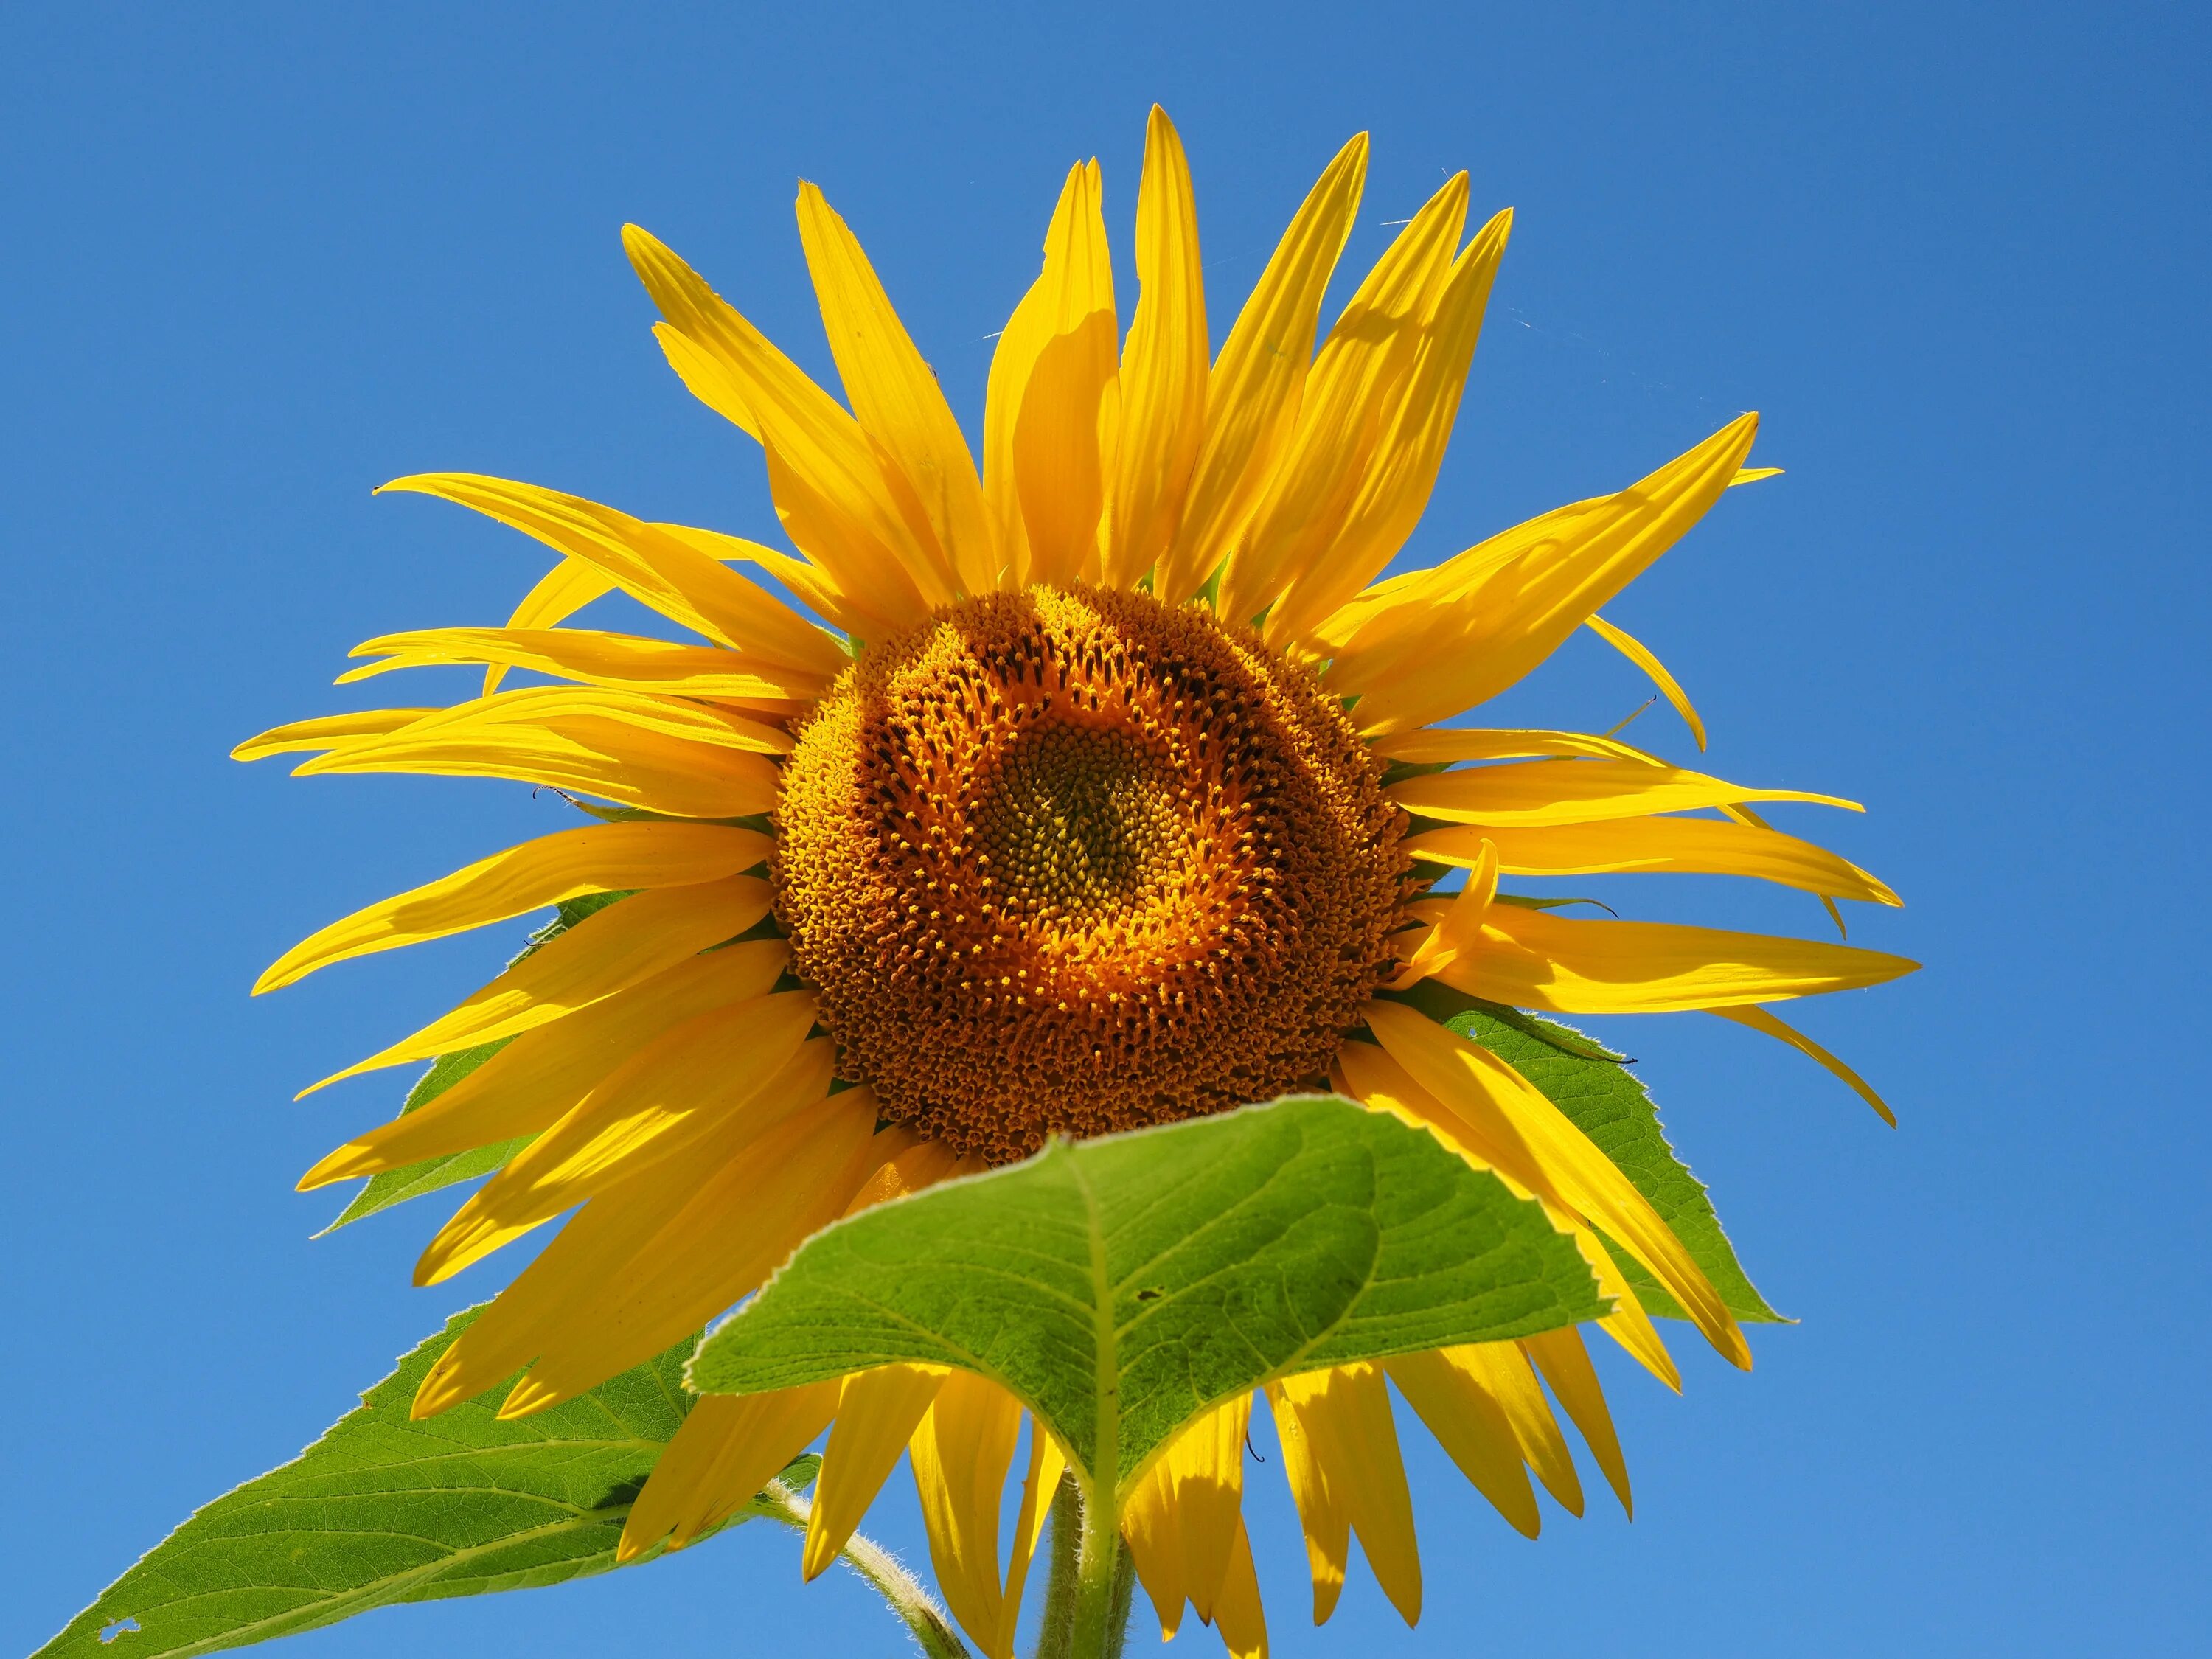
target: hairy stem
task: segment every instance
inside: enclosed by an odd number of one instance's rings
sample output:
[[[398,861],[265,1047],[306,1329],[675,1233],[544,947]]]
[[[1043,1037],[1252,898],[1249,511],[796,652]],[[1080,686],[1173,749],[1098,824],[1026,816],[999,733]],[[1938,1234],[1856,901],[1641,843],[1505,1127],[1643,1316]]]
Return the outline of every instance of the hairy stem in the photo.
[[[1135,1580],[1133,1559],[1116,1536],[1110,1574],[1103,1596],[1097,1595],[1097,1576],[1086,1577],[1085,1568],[1097,1563],[1097,1542],[1086,1524],[1088,1510],[1082,1487],[1072,1474],[1064,1477],[1050,1510],[1049,1568],[1036,1659],[1075,1659],[1079,1654],[1095,1659],[1121,1659]]]
[[[842,1559],[880,1594],[893,1613],[905,1624],[927,1659],[973,1659],[948,1617],[926,1588],[888,1551],[856,1532],[842,1552]],[[772,1517],[804,1533],[811,1513],[811,1500],[772,1480],[761,1493],[761,1503]]]
[[[1078,1577],[1077,1571],[1081,1528],[1081,1494],[1072,1474],[1063,1475],[1049,1510],[1048,1572],[1036,1659],[1067,1659],[1072,1642]]]

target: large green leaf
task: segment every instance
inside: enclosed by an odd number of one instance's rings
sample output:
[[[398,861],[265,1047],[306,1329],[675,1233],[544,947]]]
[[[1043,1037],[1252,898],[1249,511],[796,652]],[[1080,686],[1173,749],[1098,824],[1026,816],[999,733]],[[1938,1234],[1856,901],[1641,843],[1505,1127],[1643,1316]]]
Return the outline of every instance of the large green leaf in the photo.
[[[1647,1089],[1621,1058],[1573,1029],[1523,1012],[1486,1004],[1428,980],[1401,997],[1505,1060],[1561,1109],[1649,1200],[1735,1316],[1745,1322],[1784,1322],[1749,1280],[1710,1202],[1706,1189],[1672,1150]],[[1613,1255],[1647,1310],[1656,1316],[1685,1319],[1684,1310],[1642,1265],[1608,1241]]]
[[[571,1401],[514,1422],[495,1417],[503,1388],[422,1423],[409,1421],[409,1406],[423,1373],[475,1314],[469,1310],[411,1352],[349,1413],[295,1460],[207,1504],[152,1550],[35,1656],[33,1659],[182,1659],[325,1626],[380,1606],[550,1584],[608,1570],[634,1495],[690,1407],[679,1372],[692,1345],[688,1342]],[[813,1459],[785,1471],[787,1482],[811,1480]]]
[[[1571,1240],[1554,1232],[1540,1210],[1422,1132],[1335,1097],[1308,1097],[1080,1144],[1054,1143],[1034,1159],[861,1212],[815,1236],[747,1307],[708,1335],[688,1375],[702,1391],[757,1393],[899,1361],[951,1364],[994,1377],[1032,1407],[1087,1468],[1110,1468],[1124,1480],[1179,1428],[1211,1406],[1273,1376],[1439,1346],[1528,1334],[1596,1316],[1607,1307]]]

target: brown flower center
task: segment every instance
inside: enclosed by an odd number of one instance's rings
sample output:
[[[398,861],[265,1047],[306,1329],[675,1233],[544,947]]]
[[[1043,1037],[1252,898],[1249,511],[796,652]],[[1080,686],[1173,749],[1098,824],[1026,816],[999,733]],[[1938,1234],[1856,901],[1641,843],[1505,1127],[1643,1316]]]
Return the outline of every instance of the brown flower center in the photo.
[[[1318,681],[1200,609],[1170,610],[1143,593],[1043,588],[965,601],[865,652],[803,726],[785,772],[775,872],[778,914],[850,1078],[873,1085],[885,1115],[995,1162],[1026,1156],[1052,1131],[1079,1137],[1213,1112],[1319,1082],[1358,1006],[1385,974],[1407,861],[1399,847],[1401,817],[1379,790],[1380,769]]]

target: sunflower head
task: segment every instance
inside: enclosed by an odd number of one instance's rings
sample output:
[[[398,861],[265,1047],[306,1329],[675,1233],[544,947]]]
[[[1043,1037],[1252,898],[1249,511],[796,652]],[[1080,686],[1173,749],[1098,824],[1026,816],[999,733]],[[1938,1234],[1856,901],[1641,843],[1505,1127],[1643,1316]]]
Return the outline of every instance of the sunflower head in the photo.
[[[785,772],[774,871],[777,912],[850,1079],[872,1084],[887,1116],[994,1163],[1029,1154],[1053,1131],[1079,1137],[1212,1112],[1322,1081],[1341,1036],[1387,970],[1408,860],[1398,844],[1404,816],[1382,793],[1381,768],[1318,678],[1200,607],[1172,609],[1147,593],[1074,586],[992,595],[947,608],[900,636],[871,646],[804,723]]]
[[[336,1148],[301,1183],[387,1176],[412,1194],[491,1170],[426,1249],[417,1278],[433,1283],[556,1220],[558,1236],[438,1357],[415,1399],[425,1416],[505,1385],[507,1418],[570,1401],[699,1331],[840,1216],[1073,1138],[1210,1114],[1323,1085],[1417,1126],[1531,1199],[1576,1243],[1609,1305],[1600,1328],[1670,1387],[1680,1378],[1650,1314],[1682,1315],[1735,1364],[1751,1359],[1738,1320],[1771,1318],[1720,1238],[1651,1170],[1672,1159],[1543,1079],[1563,1050],[1534,1042],[1528,1075],[1457,1016],[1477,1004],[1572,1016],[1707,1012],[1791,1044],[1884,1109],[1865,1082],[1770,1005],[1894,978],[1914,963],[1840,943],[1581,915],[1500,884],[1638,872],[1753,878],[1820,901],[1899,902],[1867,871],[1761,819],[1753,804],[1836,799],[1727,781],[1605,735],[1465,724],[1587,627],[1640,667],[1705,743],[1690,700],[1651,652],[1600,613],[1752,471],[1747,415],[1647,475],[1392,576],[1438,477],[1511,216],[1468,231],[1464,173],[1413,213],[1324,333],[1321,309],[1361,197],[1368,147],[1356,137],[1323,170],[1234,320],[1211,325],[1192,181],[1174,128],[1155,110],[1137,195],[1136,302],[1123,329],[1095,161],[1072,167],[1046,230],[1042,268],[994,346],[979,434],[969,441],[853,233],[812,185],[800,188],[798,227],[845,398],[818,386],[665,244],[631,227],[624,244],[661,314],[655,337],[685,386],[760,446],[788,551],[508,480],[441,473],[398,482],[498,518],[556,556],[503,627],[431,628],[369,640],[348,679],[459,663],[485,669],[481,696],[309,719],[250,739],[240,757],[314,750],[302,773],[404,772],[513,779],[604,801],[594,816],[342,919],[286,953],[259,989],[355,957],[588,899],[478,993],[341,1075],[449,1055],[398,1115]],[[834,1421],[808,1522],[810,1572],[833,1559],[905,1444],[949,1602],[991,1659],[1008,1659],[1036,1520],[1064,1464],[1037,1424],[1019,1539],[1002,1577],[996,1539],[1023,1406],[981,1375],[890,1364],[841,1380],[700,1401],[638,1497],[623,1558],[708,1534]],[[1408,1620],[1421,1587],[1387,1379],[1518,1528],[1537,1528],[1528,1473],[1581,1504],[1539,1372],[1626,1502],[1618,1444],[1579,1336],[1561,1331],[1333,1365],[1267,1382],[1324,1618],[1341,1586],[1351,1531]],[[1186,1600],[1244,1656],[1267,1642],[1240,1506],[1249,1395],[1195,1419],[1130,1492],[1085,1488],[1125,1539],[1170,1632]],[[684,632],[680,640],[566,624],[617,590]]]

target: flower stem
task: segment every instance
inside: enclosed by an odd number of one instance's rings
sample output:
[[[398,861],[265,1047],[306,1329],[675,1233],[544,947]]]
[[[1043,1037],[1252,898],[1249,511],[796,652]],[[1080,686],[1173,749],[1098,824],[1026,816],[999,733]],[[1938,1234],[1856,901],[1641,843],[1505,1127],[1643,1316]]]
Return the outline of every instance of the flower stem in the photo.
[[[1064,1474],[1053,1499],[1049,1513],[1048,1572],[1036,1659],[1066,1659],[1071,1642],[1077,1585],[1077,1565],[1081,1523],[1081,1493],[1072,1474]]]
[[[930,1659],[973,1659],[946,1614],[928,1591],[890,1552],[856,1532],[845,1546],[841,1557],[881,1595],[891,1611],[906,1625],[921,1652]],[[773,1480],[762,1492],[759,1502],[771,1517],[804,1533],[811,1513],[811,1500]]]
[[[1064,1478],[1052,1505],[1049,1571],[1036,1659],[1121,1659],[1134,1583],[1133,1561],[1118,1534],[1118,1524],[1109,1505],[1096,1504],[1072,1474]]]

